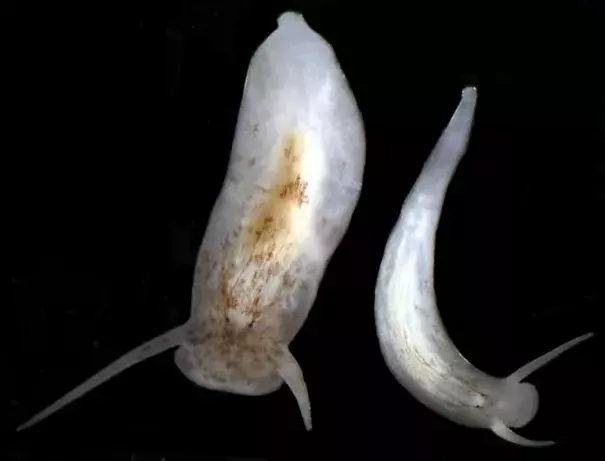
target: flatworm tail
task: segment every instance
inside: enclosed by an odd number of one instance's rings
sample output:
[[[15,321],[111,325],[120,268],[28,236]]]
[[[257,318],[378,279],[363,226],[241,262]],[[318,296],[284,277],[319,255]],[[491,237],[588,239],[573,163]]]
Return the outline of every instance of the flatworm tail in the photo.
[[[72,390],[17,428],[18,431],[31,427],[95,388],[125,370],[140,362],[176,346],[182,344],[185,340],[187,330],[187,326],[180,326],[166,333],[154,338],[138,347],[130,351]]]

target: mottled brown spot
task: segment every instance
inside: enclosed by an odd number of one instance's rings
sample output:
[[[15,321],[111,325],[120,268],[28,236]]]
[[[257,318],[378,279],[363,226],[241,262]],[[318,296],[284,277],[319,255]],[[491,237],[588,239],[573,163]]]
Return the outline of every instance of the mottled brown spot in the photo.
[[[294,281],[291,276],[290,273],[286,272],[283,277],[283,282],[286,287],[292,288],[294,285]]]
[[[211,318],[215,318],[217,323],[212,326],[215,336],[210,339],[208,346],[227,368],[227,376],[245,379],[270,373],[275,365],[271,360],[280,353],[274,344],[281,339],[282,327],[281,322],[283,299],[296,283],[296,275],[290,268],[293,256],[297,254],[297,244],[300,240],[299,231],[294,225],[300,223],[301,210],[309,200],[306,193],[307,187],[301,167],[304,153],[304,136],[293,132],[284,137],[280,146],[274,152],[275,168],[270,186],[261,188],[253,198],[254,202],[250,204],[252,212],[241,228],[231,232],[223,242],[218,260],[223,262],[219,269],[218,288],[213,304],[214,308],[207,315]]]
[[[301,180],[300,175],[298,175],[294,180],[283,185],[280,191],[279,195],[282,199],[296,202],[300,206],[304,203],[308,203],[308,198],[306,194],[307,183]]]
[[[285,145],[283,148],[283,152],[286,159],[290,159],[292,155],[294,147],[294,143],[293,138],[289,137],[286,141]]]
[[[208,328],[212,331],[217,322],[216,317],[215,319],[214,315],[209,315],[204,319],[204,323],[207,324]]]
[[[277,165],[272,186],[265,190],[261,202],[255,205],[255,211],[248,226],[248,233],[253,237],[244,243],[250,248],[255,248],[259,244],[264,245],[282,240],[290,231],[292,210],[299,207],[308,202],[307,189],[307,182],[302,178],[301,166],[304,150],[304,137],[299,133],[292,132],[284,136],[280,149],[281,156],[278,151]]]
[[[234,296],[231,288],[229,285],[229,280],[226,271],[223,271],[221,275],[220,282],[220,291],[224,307],[227,309],[231,308],[235,308],[238,304],[238,300],[236,296]]]

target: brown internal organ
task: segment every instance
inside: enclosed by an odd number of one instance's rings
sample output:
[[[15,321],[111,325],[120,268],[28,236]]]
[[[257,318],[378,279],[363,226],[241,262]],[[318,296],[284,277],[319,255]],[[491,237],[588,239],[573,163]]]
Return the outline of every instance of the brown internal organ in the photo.
[[[308,203],[307,191],[307,182],[302,178],[301,166],[304,153],[304,138],[301,133],[291,132],[284,136],[277,152],[277,166],[272,187],[265,191],[262,199],[255,206],[252,217],[247,226],[247,230],[243,246],[256,256],[261,255],[270,259],[272,256],[268,253],[262,254],[271,250],[265,247],[278,246],[290,235],[292,221],[291,217],[294,210]]]
[[[306,192],[307,184],[302,175],[301,166],[305,148],[303,134],[292,131],[284,136],[276,153],[276,167],[272,186],[263,190],[253,208],[251,217],[239,235],[228,238],[224,250],[224,262],[221,270],[220,283],[220,298],[217,303],[218,309],[223,311],[224,321],[229,325],[231,319],[236,318],[245,322],[249,328],[262,329],[275,322],[281,308],[280,298],[287,288],[281,281],[285,280],[291,264],[296,238],[293,217],[309,201]],[[232,264],[235,249],[240,252],[237,256],[238,264]],[[229,310],[236,310],[239,317],[233,317],[236,313]],[[269,289],[268,285],[271,281],[279,283],[272,283]]]

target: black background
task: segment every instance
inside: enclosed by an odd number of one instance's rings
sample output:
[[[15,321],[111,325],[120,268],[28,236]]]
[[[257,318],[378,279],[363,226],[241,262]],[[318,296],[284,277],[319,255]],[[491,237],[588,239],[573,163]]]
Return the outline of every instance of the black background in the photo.
[[[9,389],[5,401],[8,460],[87,460],[304,459],[390,459],[440,461],[459,459],[594,459],[601,451],[601,363],[596,353],[603,332],[596,310],[604,305],[602,273],[605,193],[602,51],[596,37],[603,23],[593,2],[545,3],[533,11],[510,2],[482,2],[490,5],[424,2],[422,6],[373,1],[356,4],[335,1],[263,2],[175,1],[150,5],[131,13],[97,5],[25,5],[10,18],[5,91],[10,116],[4,152],[7,190],[11,292],[7,340]],[[368,142],[363,190],[348,232],[328,267],[311,314],[291,347],[304,371],[312,403],[314,429],[306,434],[294,399],[285,387],[271,395],[253,398],[213,392],[197,387],[181,375],[167,352],[135,367],[31,429],[15,434],[15,427],[126,351],[188,319],[193,263],[213,204],[225,175],[246,70],[253,51],[276,26],[277,15],[291,7],[302,12],[307,22],[333,46],[363,115]],[[448,191],[437,237],[436,284],[442,318],[457,346],[472,363],[489,373],[503,377],[535,357],[580,334],[595,330],[597,336],[530,377],[540,392],[541,407],[534,421],[518,432],[530,438],[557,440],[555,448],[524,449],[500,440],[488,431],[460,427],[427,410],[398,385],[381,358],[373,322],[373,290],[384,247],[405,197],[468,83],[478,86],[479,97],[471,143]]]

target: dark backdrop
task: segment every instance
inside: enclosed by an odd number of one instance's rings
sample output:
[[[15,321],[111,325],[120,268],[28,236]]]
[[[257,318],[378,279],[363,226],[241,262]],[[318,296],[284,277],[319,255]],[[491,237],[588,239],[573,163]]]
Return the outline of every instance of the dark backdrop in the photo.
[[[604,305],[602,273],[605,193],[602,53],[596,39],[603,22],[593,2],[562,2],[558,10],[546,3],[534,12],[507,2],[489,2],[489,6],[424,2],[422,6],[384,2],[205,2],[191,1],[160,2],[131,13],[97,5],[22,6],[10,19],[5,94],[10,109],[5,148],[11,290],[7,340],[9,388],[5,403],[8,460],[81,460],[307,459],[380,459],[438,461],[461,459],[594,459],[601,450],[601,362],[596,353],[603,332],[596,310]],[[367,136],[367,160],[362,193],[349,230],[329,265],[310,316],[291,347],[304,371],[312,402],[314,430],[306,434],[294,399],[285,387],[270,396],[252,398],[213,392],[195,386],[180,374],[168,352],[142,363],[27,431],[14,433],[16,426],[129,349],[187,320],[194,258],[225,173],[247,66],[254,50],[275,27],[278,14],[291,7],[302,12],[307,22],[333,46],[363,114]],[[468,83],[478,86],[479,98],[472,140],[449,188],[437,237],[436,284],[442,318],[457,346],[478,368],[502,377],[535,357],[580,334],[594,330],[598,335],[530,378],[540,391],[541,407],[535,420],[519,432],[531,438],[557,440],[558,446],[542,449],[517,448],[486,431],[460,427],[429,411],[399,386],[382,361],[373,322],[373,290],[384,246],[405,197]]]

